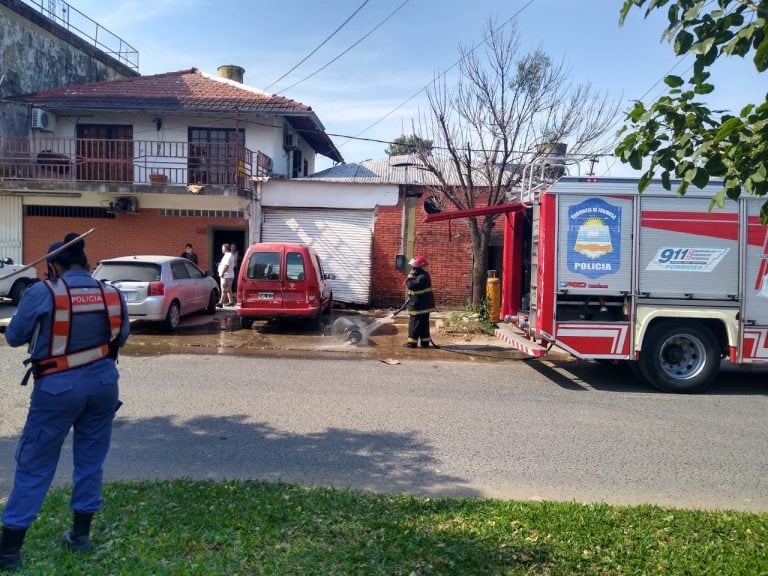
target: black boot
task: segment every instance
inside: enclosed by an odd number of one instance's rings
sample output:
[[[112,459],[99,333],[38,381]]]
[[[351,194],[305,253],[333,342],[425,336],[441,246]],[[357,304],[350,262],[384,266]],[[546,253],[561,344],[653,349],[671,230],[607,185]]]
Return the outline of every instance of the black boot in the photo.
[[[0,541],[0,571],[13,571],[20,567],[22,563],[21,547],[26,534],[27,528],[14,528],[2,526],[2,537]]]
[[[89,536],[93,514],[79,513],[81,512],[74,512],[72,529],[64,533],[61,538],[62,543],[73,551],[90,551],[92,547],[91,541]]]

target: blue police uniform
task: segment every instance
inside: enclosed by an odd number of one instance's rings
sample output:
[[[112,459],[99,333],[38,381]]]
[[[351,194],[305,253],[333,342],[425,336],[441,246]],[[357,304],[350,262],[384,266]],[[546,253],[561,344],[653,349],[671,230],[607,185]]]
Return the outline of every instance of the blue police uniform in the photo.
[[[74,512],[92,514],[102,506],[103,465],[109,449],[113,417],[120,405],[118,389],[119,375],[114,358],[105,357],[85,365],[38,377],[35,381],[26,422],[16,452],[17,465],[13,489],[4,507],[2,519],[4,525],[19,528],[29,527],[36,518],[55,474],[61,448],[69,432],[73,427],[73,490],[70,504]],[[54,307],[54,294],[44,282],[38,282],[27,289],[5,332],[6,341],[13,347],[30,343],[30,357],[34,363],[50,358]],[[103,345],[111,340],[111,327],[103,309],[99,312],[72,315],[68,349],[76,351]],[[91,289],[100,293],[99,283],[84,269],[72,269],[62,275],[66,286],[72,289]],[[128,315],[124,300],[120,294],[122,318],[116,344],[122,347],[129,335]]]

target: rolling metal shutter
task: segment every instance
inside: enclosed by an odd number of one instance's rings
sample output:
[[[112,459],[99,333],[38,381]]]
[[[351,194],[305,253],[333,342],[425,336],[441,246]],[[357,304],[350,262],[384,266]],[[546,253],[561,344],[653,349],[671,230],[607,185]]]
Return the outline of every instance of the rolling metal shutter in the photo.
[[[0,258],[12,258],[15,264],[22,264],[22,198],[19,196],[0,196]]]
[[[335,274],[336,279],[329,281],[332,287],[334,300],[349,303],[366,305],[370,302],[371,279],[371,254],[373,210],[303,209],[275,209],[265,208],[262,230],[262,242],[282,242],[303,243],[313,247],[320,257],[325,273]]]

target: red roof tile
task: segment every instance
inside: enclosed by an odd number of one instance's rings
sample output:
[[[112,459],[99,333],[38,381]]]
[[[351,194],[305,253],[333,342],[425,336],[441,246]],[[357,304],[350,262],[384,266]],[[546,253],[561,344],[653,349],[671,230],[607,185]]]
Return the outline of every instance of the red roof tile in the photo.
[[[311,112],[311,108],[298,102],[262,91],[231,80],[206,74],[195,68],[187,70],[65,87],[26,95],[16,98],[28,103],[43,105],[52,108],[100,109],[105,108],[128,111],[138,110],[190,112],[261,112],[277,114]]]

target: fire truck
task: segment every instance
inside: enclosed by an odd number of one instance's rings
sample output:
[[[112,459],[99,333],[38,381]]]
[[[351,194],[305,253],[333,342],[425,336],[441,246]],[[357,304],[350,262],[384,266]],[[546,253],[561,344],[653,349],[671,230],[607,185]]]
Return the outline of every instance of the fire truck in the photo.
[[[664,391],[681,393],[701,390],[714,380],[724,357],[735,365],[768,363],[768,227],[760,224],[759,213],[763,198],[745,197],[711,209],[711,201],[721,186],[689,190],[683,197],[664,189],[660,182],[652,182],[642,194],[638,193],[638,180],[564,176],[552,183],[521,195],[520,201],[499,207],[505,214],[501,319],[495,335],[532,357],[542,357],[554,345],[579,359],[630,363],[635,373],[644,381]]]

